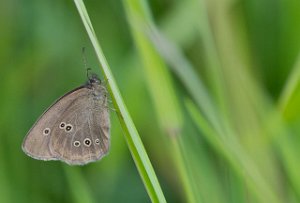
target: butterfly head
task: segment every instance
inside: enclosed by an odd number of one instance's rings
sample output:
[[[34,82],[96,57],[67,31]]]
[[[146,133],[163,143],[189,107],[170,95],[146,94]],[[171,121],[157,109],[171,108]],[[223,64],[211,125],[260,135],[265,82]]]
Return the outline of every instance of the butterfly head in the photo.
[[[88,84],[92,85],[96,83],[99,84],[101,83],[101,81],[95,73],[91,74],[91,75],[88,79]]]
[[[101,100],[106,100],[107,95],[107,91],[105,86],[102,82],[98,77],[97,75],[93,73],[89,78],[87,84],[87,86],[91,89],[94,96],[95,96],[94,99]]]

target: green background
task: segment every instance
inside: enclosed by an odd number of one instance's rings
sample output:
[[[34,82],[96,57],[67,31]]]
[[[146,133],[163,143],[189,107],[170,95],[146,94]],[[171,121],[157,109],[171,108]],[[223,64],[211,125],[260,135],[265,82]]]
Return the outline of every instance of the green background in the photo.
[[[132,35],[131,28],[124,7],[131,1],[98,1],[86,0],[85,3],[100,43],[130,113],[142,139],[165,196],[168,202],[265,202],[274,198],[279,202],[300,202],[300,196],[300,147],[300,112],[299,75],[300,21],[300,2],[295,0],[221,0],[203,1],[187,0],[145,1],[155,23],[168,39],[173,42],[182,53],[182,57],[188,61],[197,79],[203,83],[209,96],[214,102],[220,125],[227,126],[229,137],[223,137],[220,146],[211,137],[216,135],[223,136],[214,125],[215,133],[208,133],[202,123],[191,116],[189,101],[197,102],[194,96],[184,84],[184,79],[171,68],[166,70],[170,73],[172,87],[181,113],[180,138],[180,155],[175,154],[171,146],[174,139],[165,128],[157,107],[173,102],[154,93],[164,86],[164,80],[153,86],[143,66],[152,61],[144,61]],[[72,167],[57,161],[45,162],[32,159],[22,152],[21,144],[27,132],[44,110],[61,95],[87,81],[81,48],[86,47],[87,66],[103,78],[94,52],[73,1],[10,0],[0,2],[0,173],[0,202],[151,202],[128,150],[117,116],[111,110],[111,149],[109,154],[99,162],[80,167]],[[166,65],[173,62],[179,64],[184,60],[173,54],[171,62],[165,61]],[[199,108],[193,112],[199,112],[209,121],[204,109]],[[285,97],[286,89],[291,89],[290,96]],[[189,72],[183,64],[183,74]],[[238,140],[236,145],[232,140]]]

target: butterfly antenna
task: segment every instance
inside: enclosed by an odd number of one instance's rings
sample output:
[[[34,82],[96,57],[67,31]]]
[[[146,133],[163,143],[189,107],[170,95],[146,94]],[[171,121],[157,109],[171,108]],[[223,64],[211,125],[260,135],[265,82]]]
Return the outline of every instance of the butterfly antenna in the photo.
[[[86,75],[88,80],[90,77],[88,76],[90,76],[89,72],[91,69],[92,68],[88,68],[87,64],[87,60],[85,52],[85,47],[82,47],[82,51],[83,63],[86,70]]]

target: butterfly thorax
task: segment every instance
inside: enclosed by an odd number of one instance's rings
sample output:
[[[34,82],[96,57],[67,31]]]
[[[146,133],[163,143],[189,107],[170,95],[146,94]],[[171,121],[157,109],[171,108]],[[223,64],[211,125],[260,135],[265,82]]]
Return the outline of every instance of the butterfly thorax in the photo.
[[[106,103],[107,97],[106,99],[107,95],[107,91],[106,88],[102,83],[101,85],[101,81],[97,78],[91,78],[89,81],[88,85],[87,85],[90,90],[91,88],[91,94],[93,95],[93,99],[96,100],[103,101],[101,102]]]

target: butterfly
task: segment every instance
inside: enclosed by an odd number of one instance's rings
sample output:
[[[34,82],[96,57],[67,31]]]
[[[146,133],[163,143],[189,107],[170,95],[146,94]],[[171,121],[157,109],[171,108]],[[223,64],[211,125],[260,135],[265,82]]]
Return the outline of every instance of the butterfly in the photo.
[[[29,156],[36,159],[48,161],[49,160],[59,160],[71,165],[82,165],[99,160],[108,153],[110,145],[110,126],[109,109],[107,106],[108,101],[107,97],[108,93],[106,88],[94,73],[88,79],[87,83],[67,93],[51,105],[40,117],[29,131],[24,140],[22,146],[23,151]]]

